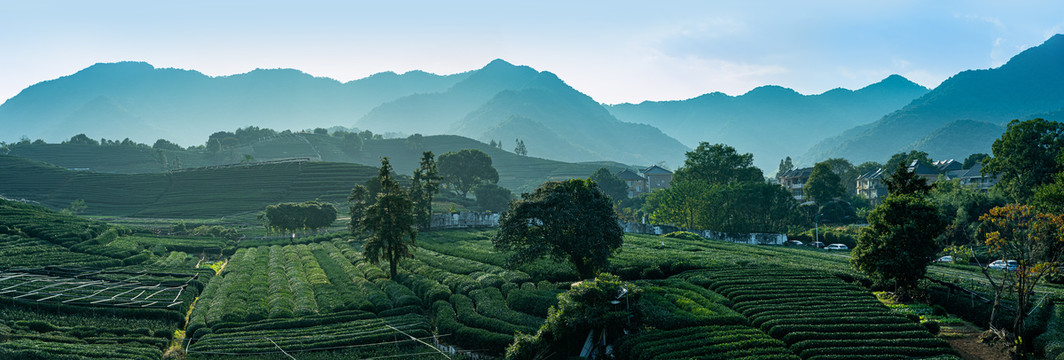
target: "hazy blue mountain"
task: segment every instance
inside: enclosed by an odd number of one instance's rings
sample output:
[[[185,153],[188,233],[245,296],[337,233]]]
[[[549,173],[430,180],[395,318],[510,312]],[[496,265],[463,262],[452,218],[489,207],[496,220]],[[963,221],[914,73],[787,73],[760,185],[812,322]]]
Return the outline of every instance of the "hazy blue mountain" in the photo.
[[[898,75],[891,75],[883,80],[856,91],[838,88],[816,95],[803,95],[787,88],[776,86],[762,86],[736,97],[717,92],[682,101],[643,102],[638,104],[621,104],[608,106],[609,112],[622,121],[652,125],[692,147],[703,141],[728,144],[740,151],[754,153],[755,165],[771,173],[783,157],[798,155],[824,138],[855,126],[869,123],[925,94],[929,90]]]
[[[32,139],[41,138],[54,143],[84,132],[92,138],[128,138],[149,144],[160,138],[166,138],[184,145],[199,144],[213,132],[251,125],[281,129],[299,129],[350,124],[380,104],[411,94],[444,91],[467,77],[468,73],[444,76],[415,71],[404,74],[382,73],[346,83],[316,77],[291,69],[257,70],[232,76],[210,77],[196,71],[156,68],[141,61],[97,64],[71,75],[33,85],[0,105],[0,127],[4,128],[5,141],[12,141],[24,135]]]
[[[1005,126],[986,122],[967,120],[959,120],[951,122],[903,148],[901,151],[917,150],[924,151],[931,155],[933,159],[938,160],[954,159],[961,162],[969,155],[973,153],[983,153],[990,154],[993,141],[999,138],[1005,130]]]
[[[964,71],[946,80],[939,86],[898,111],[889,114],[872,124],[848,130],[837,136],[824,140],[809,150],[800,160],[806,163],[832,157],[845,157],[856,163],[870,160],[882,161],[894,153],[911,148],[927,151],[935,159],[957,157],[964,153],[985,152],[995,138],[987,138],[986,132],[994,129],[983,125],[975,126],[971,123],[953,123],[958,120],[968,120],[1004,126],[1011,119],[1058,116],[1064,108],[1064,35],[1055,35],[1044,43],[1019,53],[1003,66],[994,69]],[[959,148],[963,144],[968,144],[966,148]]]
[[[552,73],[539,71],[526,66],[516,66],[502,60],[495,60],[445,91],[407,96],[384,104],[374,109],[356,123],[356,127],[381,132],[436,134],[455,134],[488,142],[492,140],[502,141],[506,150],[513,150],[515,138],[523,139],[528,149],[529,155],[571,162],[605,160],[647,165],[663,161],[677,165],[688,148],[651,126],[624,123],[616,119],[599,103],[569,86]]]
[[[515,139],[520,138],[526,145],[529,155],[575,162],[608,159],[625,163],[649,165],[662,161],[678,166],[689,148],[652,126],[621,122],[614,117],[599,103],[569,86],[551,72],[540,72],[521,89],[500,92],[489,101],[457,122],[451,128],[449,132],[487,142],[494,139],[503,141],[504,146],[512,149]]]
[[[515,66],[505,61],[497,59],[480,69],[469,73],[468,77],[448,89],[438,92],[413,94],[380,105],[358,120],[355,127],[380,132],[419,133],[426,135],[445,134],[451,125],[482,105],[498,93],[505,90],[525,88],[529,82],[537,76],[538,71],[526,66]]]

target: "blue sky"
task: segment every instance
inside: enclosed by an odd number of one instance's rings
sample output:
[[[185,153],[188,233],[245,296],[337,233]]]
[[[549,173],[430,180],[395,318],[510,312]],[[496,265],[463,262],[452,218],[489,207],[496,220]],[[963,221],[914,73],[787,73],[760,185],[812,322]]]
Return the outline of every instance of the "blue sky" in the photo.
[[[292,1],[0,1],[0,101],[35,83],[74,73],[97,62],[146,61],[158,67],[192,69],[214,76],[241,73],[258,68],[296,68],[313,75],[348,81],[383,71],[403,72],[417,69],[445,75],[475,69],[496,58],[556,73],[569,84],[604,103],[683,99],[718,90],[736,96],[764,84],[787,86],[807,95],[839,87],[858,89],[896,72],[930,88],[962,70],[997,67],[1024,49],[1041,43],[1056,33],[1064,33],[1064,2],[1058,1],[729,1],[525,1]]]

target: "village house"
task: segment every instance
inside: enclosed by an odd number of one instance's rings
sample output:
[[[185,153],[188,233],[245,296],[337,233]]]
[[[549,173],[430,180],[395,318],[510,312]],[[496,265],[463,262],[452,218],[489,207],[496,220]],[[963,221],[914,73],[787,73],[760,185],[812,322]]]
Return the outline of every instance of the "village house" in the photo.
[[[646,179],[640,175],[628,169],[625,169],[615,175],[625,182],[627,186],[629,198],[634,198],[647,192],[647,186]]]
[[[672,172],[657,165],[654,165],[641,170],[637,173],[629,169],[625,169],[617,173],[616,176],[625,182],[628,188],[628,197],[636,197],[654,190],[668,188],[671,183],[673,176]]]
[[[650,191],[660,189],[668,188],[673,177],[673,172],[672,172],[657,165],[653,165],[640,171],[641,173],[647,180],[647,186]]]
[[[982,165],[978,163],[968,169],[961,169],[963,164],[951,159],[937,162],[932,165],[924,164],[914,160],[907,169],[925,180],[929,185],[941,180],[945,181],[958,179],[960,184],[984,192],[998,182],[998,176],[985,176],[981,173]],[[857,177],[856,190],[857,195],[862,195],[868,199],[874,207],[878,205],[889,194],[883,181],[888,175],[882,167],[878,169]]]
[[[802,201],[804,198],[804,184],[808,181],[813,169],[812,167],[793,169],[782,174],[777,177],[780,185],[784,187],[796,200]]]

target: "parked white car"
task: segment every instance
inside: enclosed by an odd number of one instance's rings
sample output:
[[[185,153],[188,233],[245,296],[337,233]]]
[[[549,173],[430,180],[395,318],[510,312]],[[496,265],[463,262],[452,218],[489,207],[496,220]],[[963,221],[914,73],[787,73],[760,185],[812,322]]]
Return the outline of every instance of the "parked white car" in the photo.
[[[954,262],[952,256],[943,256],[936,260],[935,261],[935,262],[950,263]]]
[[[988,265],[988,269],[992,269],[1010,271],[1016,271],[1018,268],[1018,262],[1015,260],[996,260]]]
[[[823,249],[828,250],[848,250],[848,248],[845,244],[841,244],[835,243],[837,244],[830,244]]]

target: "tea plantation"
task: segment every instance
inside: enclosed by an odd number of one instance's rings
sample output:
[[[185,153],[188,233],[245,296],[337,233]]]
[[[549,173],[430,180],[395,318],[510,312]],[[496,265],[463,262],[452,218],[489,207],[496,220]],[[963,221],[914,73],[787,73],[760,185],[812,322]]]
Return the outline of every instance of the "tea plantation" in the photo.
[[[490,243],[494,231],[464,230],[421,232],[413,258],[402,261],[398,277],[388,280],[385,270],[362,257],[360,240],[336,235],[269,242],[226,243],[224,239],[164,236],[53,212],[41,207],[0,200],[0,308],[0,358],[155,359],[166,357],[200,359],[455,358],[502,355],[518,333],[535,334],[562,293],[579,280],[570,266],[545,260],[515,268],[506,267],[506,254],[496,252]],[[915,317],[898,314],[879,302],[848,267],[847,257],[821,251],[627,234],[608,271],[621,276],[638,295],[627,306],[639,315],[636,330],[620,335],[613,351],[620,359],[959,359],[947,342],[931,334]],[[216,261],[220,272],[205,266]]]

